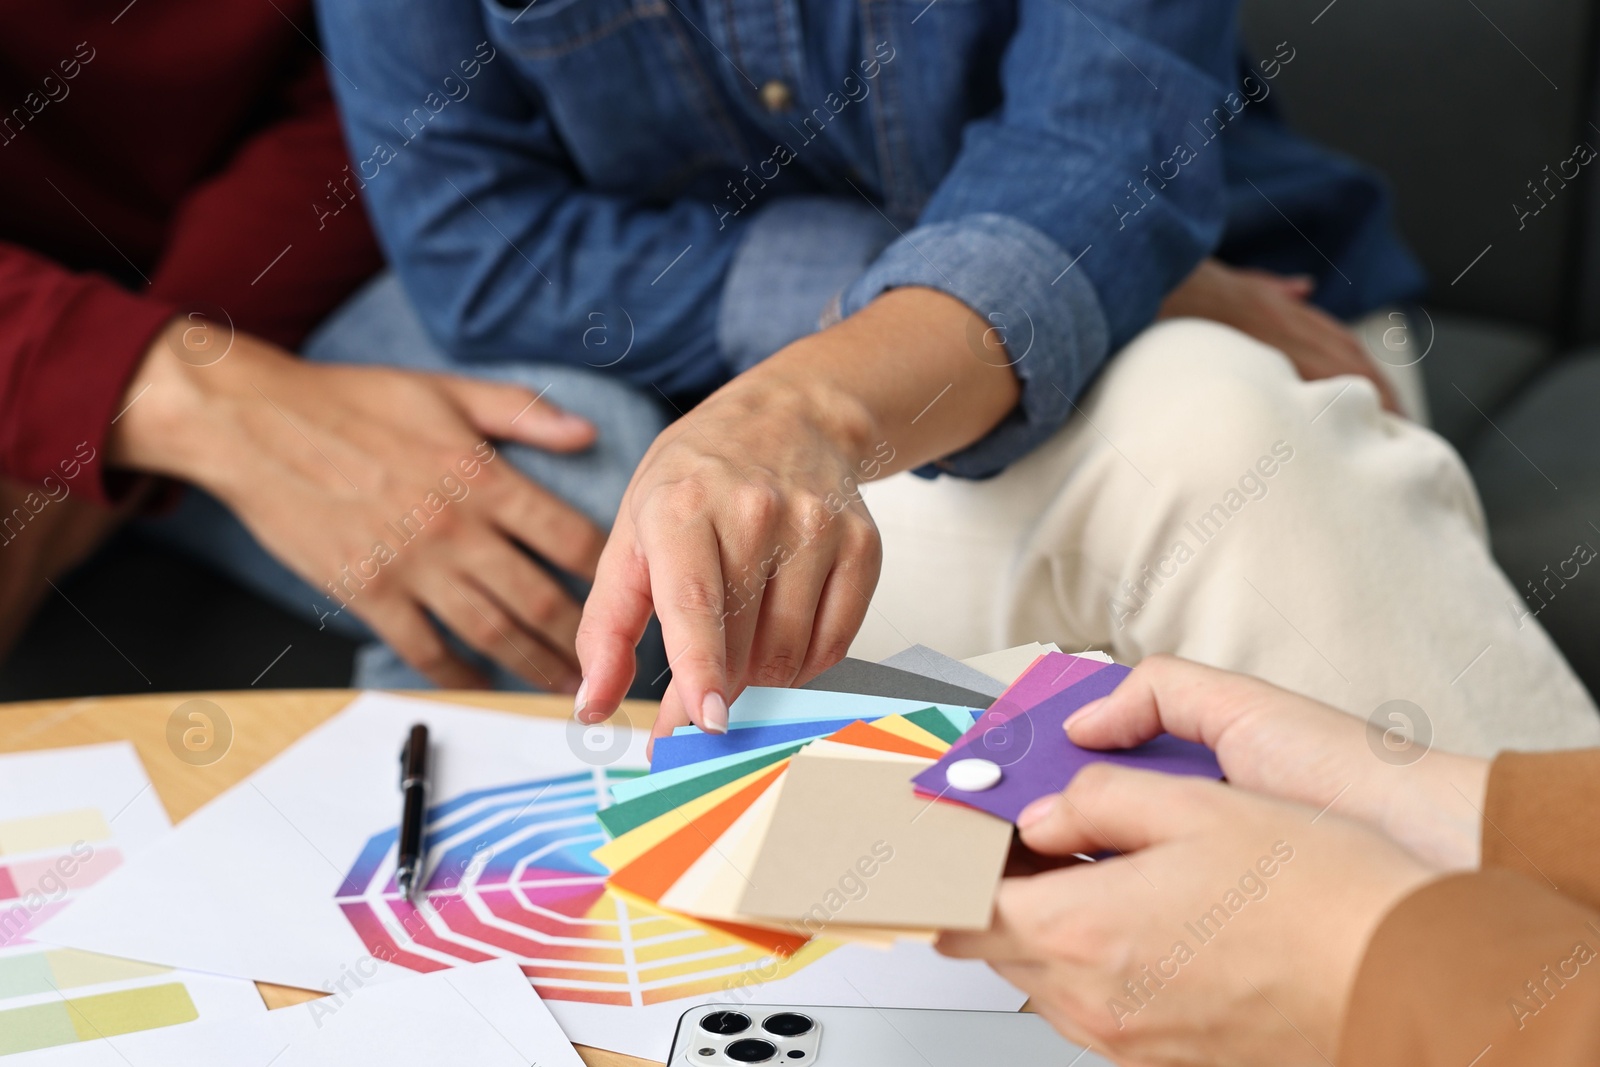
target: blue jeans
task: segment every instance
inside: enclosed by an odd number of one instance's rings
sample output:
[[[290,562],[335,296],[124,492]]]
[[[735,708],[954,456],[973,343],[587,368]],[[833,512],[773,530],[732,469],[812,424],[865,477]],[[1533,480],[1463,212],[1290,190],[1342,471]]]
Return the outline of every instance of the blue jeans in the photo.
[[[516,444],[501,444],[498,451],[521,472],[608,530],[613,521],[630,476],[652,441],[669,420],[661,403],[633,386],[588,369],[554,364],[461,364],[452,362],[427,336],[394,276],[385,272],[338,308],[302,347],[308,361],[383,366],[412,370],[447,372],[512,383],[546,393],[551,401],[592,421],[599,431],[596,445],[579,454],[555,454]],[[221,502],[199,490],[190,490],[174,513],[140,522],[140,532],[196,558],[288,611],[364,643],[357,655],[353,684],[360,687],[420,689],[433,687],[336,600],[307,583],[270,555]],[[639,649],[639,671],[633,692],[637,696],[659,694],[666,662],[654,622]],[[497,689],[530,690],[529,684],[446,635],[455,650],[485,673]],[[552,572],[580,602],[587,593],[586,583],[572,575]]]

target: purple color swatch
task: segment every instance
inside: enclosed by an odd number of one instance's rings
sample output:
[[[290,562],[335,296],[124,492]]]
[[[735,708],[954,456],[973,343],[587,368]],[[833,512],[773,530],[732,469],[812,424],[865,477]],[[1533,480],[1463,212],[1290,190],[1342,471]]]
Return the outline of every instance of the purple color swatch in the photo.
[[[1130,671],[1122,665],[1102,665],[1102,669],[1050,696],[1010,720],[997,724],[984,717],[938,762],[912,779],[919,792],[958,802],[1014,822],[1022,810],[1035,799],[1062,791],[1081,768],[1095,762],[1107,762],[1141,769],[1219,779],[1223,776],[1213,753],[1204,746],[1164,734],[1132,749],[1101,751],[1080,748],[1067,738],[1062,724],[1077,709],[1112,692]],[[961,758],[985,758],[1002,767],[1001,781],[989,790],[967,793],[950,788],[944,773],[949,763]]]
[[[1100,661],[1052,651],[1041,656],[999,696],[981,716],[978,725],[990,730],[1024,713],[1045,699],[1069,688],[1111,665]],[[955,744],[958,749],[970,743],[968,739],[983,735],[976,728]]]

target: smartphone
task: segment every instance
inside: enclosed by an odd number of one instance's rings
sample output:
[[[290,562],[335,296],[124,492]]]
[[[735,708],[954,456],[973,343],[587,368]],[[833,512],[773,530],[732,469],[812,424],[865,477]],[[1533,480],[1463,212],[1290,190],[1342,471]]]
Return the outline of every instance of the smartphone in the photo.
[[[976,1067],[1003,1063],[1007,1067],[1112,1067],[1111,1062],[1066,1041],[1038,1016],[1030,1013],[893,1008],[704,1004],[686,1011],[678,1022],[668,1067],[735,1067],[746,1064],[840,1067]]]

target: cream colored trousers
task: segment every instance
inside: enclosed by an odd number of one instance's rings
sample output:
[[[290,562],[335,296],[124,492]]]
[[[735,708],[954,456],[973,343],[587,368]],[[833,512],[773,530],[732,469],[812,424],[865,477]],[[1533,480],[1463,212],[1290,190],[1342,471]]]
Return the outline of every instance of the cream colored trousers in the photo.
[[[1482,508],[1463,462],[1450,445],[1420,424],[1383,412],[1371,383],[1355,377],[1303,382],[1284,355],[1228,327],[1191,318],[1153,325],[1113,358],[1072,419],[1045,444],[992,480],[920,479],[906,473],[864,487],[864,498],[883,535],[883,574],[851,654],[875,660],[918,642],[960,658],[1028,641],[1053,641],[1066,651],[1100,649],[1129,664],[1158,651],[1256,675],[1366,718],[1397,698],[1421,707],[1438,748],[1471,753],[1600,744],[1600,719],[1594,703],[1490,556]],[[1403,402],[1417,412],[1419,376],[1394,374]],[[1384,325],[1371,319],[1360,330],[1371,348]]]

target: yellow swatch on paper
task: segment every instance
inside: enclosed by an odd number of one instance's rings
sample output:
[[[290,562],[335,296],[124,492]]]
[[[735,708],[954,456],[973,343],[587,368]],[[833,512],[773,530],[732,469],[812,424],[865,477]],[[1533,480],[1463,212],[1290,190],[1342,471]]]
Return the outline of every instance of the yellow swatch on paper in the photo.
[[[874,720],[866,725],[895,735],[919,745],[927,747],[941,753],[946,752],[951,747],[949,743],[907,719],[902,715],[897,714]]]

